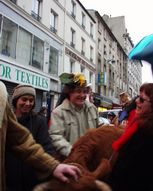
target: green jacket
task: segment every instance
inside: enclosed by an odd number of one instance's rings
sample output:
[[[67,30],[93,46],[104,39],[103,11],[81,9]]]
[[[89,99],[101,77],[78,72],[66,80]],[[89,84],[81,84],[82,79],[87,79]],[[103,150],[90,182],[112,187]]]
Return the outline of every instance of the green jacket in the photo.
[[[9,106],[7,102],[7,92],[5,87],[3,83],[0,80],[0,191],[4,191],[5,189],[5,168],[4,170],[5,164],[5,146],[7,145],[14,153],[18,157],[26,162],[34,168],[35,168],[39,178],[42,179],[46,178],[50,175],[51,175],[53,171],[59,163],[59,162],[52,157],[46,153],[44,151],[42,147],[38,144],[36,144],[31,134],[28,130],[18,123],[15,116]]]
[[[68,99],[65,99],[61,105],[54,109],[52,113],[50,130],[49,130],[51,138],[52,138],[52,142],[56,150],[62,155],[66,156],[70,153],[72,146],[73,143],[81,136],[86,133],[87,130],[91,128],[96,128],[98,125],[99,120],[98,119],[98,112],[96,107],[91,103],[87,101],[85,101],[84,108],[84,115],[86,119],[82,120],[77,117],[75,111],[70,103]],[[80,124],[79,120],[81,120],[81,123],[86,123],[82,125],[86,127],[84,130],[83,128]]]

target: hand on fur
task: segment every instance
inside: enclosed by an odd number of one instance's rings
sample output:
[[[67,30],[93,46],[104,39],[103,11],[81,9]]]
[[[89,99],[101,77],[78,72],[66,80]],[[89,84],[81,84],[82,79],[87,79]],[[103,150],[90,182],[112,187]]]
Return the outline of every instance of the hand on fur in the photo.
[[[68,176],[72,176],[70,177],[74,178],[75,181],[78,181],[79,176],[80,178],[81,172],[78,167],[77,167],[73,165],[63,164],[59,164],[55,169],[53,173],[53,176],[57,178],[63,182],[68,183],[69,181],[69,180]]]
[[[94,172],[90,172],[83,167],[79,164],[75,163],[72,164],[75,165],[79,168],[82,173],[77,182],[72,179],[73,178],[69,178],[69,183],[65,182],[60,182],[58,179],[52,178],[51,181],[41,184],[35,187],[36,188],[32,191],[95,191],[102,190],[102,188],[104,188],[105,188],[105,184],[103,187],[101,186],[98,190],[96,183],[95,182],[96,179],[103,179],[103,177],[105,177],[110,170],[109,160],[103,159],[98,167]],[[107,191],[108,190],[103,190],[105,191]]]

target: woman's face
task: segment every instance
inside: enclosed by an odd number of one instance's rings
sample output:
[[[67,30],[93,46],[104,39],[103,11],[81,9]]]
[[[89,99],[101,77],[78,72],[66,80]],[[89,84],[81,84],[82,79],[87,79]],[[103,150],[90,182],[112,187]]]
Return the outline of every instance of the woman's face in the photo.
[[[145,93],[146,92],[142,91],[139,96],[136,100],[136,106],[137,104],[136,110],[136,114],[139,114],[137,115],[142,114],[153,112],[152,111],[152,109],[150,99]]]
[[[33,96],[29,95],[23,95],[25,96],[21,96],[17,101],[16,106],[16,111],[17,113],[23,115],[21,114],[29,113],[32,109],[34,105],[34,101],[35,101]]]
[[[85,102],[87,93],[86,88],[78,88],[80,87],[76,88],[75,89],[74,91],[70,93],[69,98],[70,102],[77,107],[81,108],[82,106],[83,108],[84,102]]]

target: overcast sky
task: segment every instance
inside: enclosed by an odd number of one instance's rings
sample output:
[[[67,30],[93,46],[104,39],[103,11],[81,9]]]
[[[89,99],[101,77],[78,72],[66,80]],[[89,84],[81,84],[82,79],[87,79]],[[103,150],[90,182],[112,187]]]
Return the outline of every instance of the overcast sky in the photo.
[[[138,43],[143,37],[153,33],[153,21],[152,23],[153,15],[153,11],[152,0],[126,0],[128,1],[120,0],[80,0],[80,1],[86,9],[94,9],[98,11],[101,15],[101,16],[105,14],[110,15],[113,17],[118,16],[125,16],[125,24],[128,32],[134,44]],[[142,73],[142,82],[153,82],[153,77],[151,72],[150,65],[145,62],[143,62]]]

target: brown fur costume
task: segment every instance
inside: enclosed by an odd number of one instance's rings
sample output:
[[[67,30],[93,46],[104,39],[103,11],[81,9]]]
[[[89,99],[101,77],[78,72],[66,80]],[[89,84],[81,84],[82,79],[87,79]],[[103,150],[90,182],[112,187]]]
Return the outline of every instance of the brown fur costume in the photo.
[[[33,190],[35,191],[45,191],[49,190],[56,191],[95,191],[100,190],[96,185],[95,180],[98,179],[102,180],[106,176],[107,176],[111,169],[111,166],[114,163],[114,156],[110,166],[110,162],[109,160],[113,152],[112,147],[112,142],[118,138],[123,132],[123,130],[121,129],[109,126],[103,126],[96,129],[92,129],[90,130],[83,136],[73,145],[73,148],[70,154],[64,162],[70,164],[74,164],[80,168],[82,172],[82,175],[77,183],[75,181],[70,179],[70,183],[69,184],[61,183],[57,180],[53,178],[50,182],[40,185]],[[100,189],[104,191],[104,188]]]

